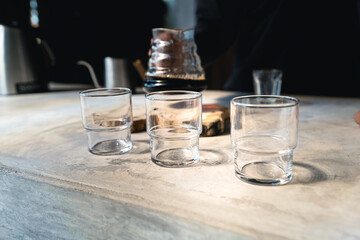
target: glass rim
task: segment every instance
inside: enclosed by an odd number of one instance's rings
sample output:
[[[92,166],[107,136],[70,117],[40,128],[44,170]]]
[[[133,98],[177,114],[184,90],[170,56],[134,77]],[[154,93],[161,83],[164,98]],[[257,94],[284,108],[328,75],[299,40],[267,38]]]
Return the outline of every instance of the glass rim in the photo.
[[[283,70],[279,68],[266,68],[262,69],[260,68],[258,69],[253,69],[253,73],[262,72],[281,72],[282,74]]]
[[[90,89],[84,90],[80,92],[80,96],[85,97],[101,97],[118,96],[123,95],[130,94],[133,92],[130,90],[132,89],[119,87],[120,88],[100,88]],[[107,93],[105,94],[98,94],[100,93]]]
[[[241,96],[235,97],[231,100],[231,104],[235,106],[251,108],[284,108],[297,106],[300,102],[300,100],[296,98],[287,96],[273,95],[244,95],[246,96]],[[246,103],[236,102],[237,100],[248,99],[256,99],[254,98],[272,99],[270,98],[277,99],[285,99],[289,101],[288,103],[270,103],[266,104],[256,103]]]
[[[198,99],[202,97],[202,93],[194,91],[178,90],[170,90],[166,91],[159,91],[148,93],[144,96],[147,100],[158,101],[168,101],[193,100]],[[182,99],[176,98],[171,98],[172,95],[188,95],[188,97],[180,98]],[[165,96],[167,95],[170,97],[166,98],[159,98],[155,96]]]
[[[183,32],[191,30],[194,30],[194,27],[191,27],[183,29],[170,28],[162,27],[155,27],[157,28],[152,28],[152,31],[167,31],[176,33]]]

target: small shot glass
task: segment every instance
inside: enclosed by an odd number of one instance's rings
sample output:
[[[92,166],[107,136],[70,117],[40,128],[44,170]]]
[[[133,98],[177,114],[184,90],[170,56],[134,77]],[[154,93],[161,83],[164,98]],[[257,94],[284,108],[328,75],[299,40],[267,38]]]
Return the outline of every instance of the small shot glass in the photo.
[[[293,151],[297,145],[298,120],[299,100],[290,97],[280,96],[258,96],[254,95],[233,98],[231,102],[231,138],[234,149],[235,175],[240,179],[246,182],[261,185],[282,185],[291,181],[293,173],[292,169],[293,157]]]
[[[99,155],[115,155],[127,152],[132,148],[131,134],[132,116],[132,103],[131,99],[132,93],[130,89],[126,88],[100,88],[96,89],[91,89],[80,92],[81,107],[82,113],[82,123],[85,130],[86,130],[88,142],[88,148],[91,153]]]
[[[255,95],[280,95],[281,91],[282,79],[283,72],[279,69],[260,69],[256,70],[253,70],[253,79],[254,91]]]
[[[188,91],[163,91],[146,94],[146,108],[147,132],[150,137],[150,143],[151,159],[156,164],[165,167],[185,167],[196,163],[199,159],[199,137],[202,131],[202,94],[198,92]]]

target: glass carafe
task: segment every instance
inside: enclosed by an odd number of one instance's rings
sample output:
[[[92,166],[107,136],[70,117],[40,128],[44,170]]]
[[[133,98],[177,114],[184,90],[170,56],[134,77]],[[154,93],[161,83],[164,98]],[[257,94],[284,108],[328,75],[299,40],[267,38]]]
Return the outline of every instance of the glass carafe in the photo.
[[[205,74],[201,64],[200,59],[197,53],[197,49],[194,38],[194,29],[192,28],[182,30],[176,29],[156,28],[152,30],[153,36],[151,49],[151,53],[148,64],[148,68],[146,74],[146,80],[144,84],[144,92],[150,92],[168,90],[184,90],[201,91],[207,88]]]

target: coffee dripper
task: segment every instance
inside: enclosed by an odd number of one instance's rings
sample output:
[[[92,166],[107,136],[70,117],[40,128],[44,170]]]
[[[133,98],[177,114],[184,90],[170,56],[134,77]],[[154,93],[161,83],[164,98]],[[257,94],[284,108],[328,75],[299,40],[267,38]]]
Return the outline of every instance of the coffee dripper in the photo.
[[[201,65],[200,59],[197,53],[197,48],[194,37],[194,29],[190,28],[181,30],[179,29],[155,28],[152,31],[153,36],[152,41],[150,57],[148,63],[148,68],[146,72],[146,79],[143,88],[145,92],[150,92],[168,90],[184,90],[201,91],[206,89],[207,85],[204,71]]]

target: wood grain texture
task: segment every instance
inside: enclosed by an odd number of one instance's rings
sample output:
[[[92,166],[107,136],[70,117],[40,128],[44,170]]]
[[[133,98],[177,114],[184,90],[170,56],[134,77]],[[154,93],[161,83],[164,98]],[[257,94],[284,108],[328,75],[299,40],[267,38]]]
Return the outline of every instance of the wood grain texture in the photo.
[[[230,130],[230,121],[229,108],[215,104],[204,104],[202,107],[202,130],[201,137],[207,137],[221,135]],[[144,108],[138,108],[133,110],[133,118],[132,133],[146,131],[146,117]],[[175,124],[179,116],[172,116],[164,118],[158,115],[151,115],[150,118],[153,118],[155,122],[163,124]],[[187,115],[189,110],[184,110],[182,114]],[[166,118],[168,120],[162,120]]]
[[[52,184],[44,183],[44,179],[32,176],[28,178],[0,168],[0,206],[1,210],[0,227],[0,239],[34,239],[38,240],[59,239],[95,239],[99,240],[118,239],[181,239],[185,236],[189,239],[239,239],[237,234],[185,219],[172,217],[160,212],[145,209],[135,205],[125,203],[71,188],[63,188],[69,183],[61,183],[62,187]]]
[[[150,161],[149,138],[145,131],[132,134],[134,146],[130,152],[116,156],[99,156],[88,153],[86,134],[81,124],[80,102],[77,92],[48,93],[0,97],[0,239],[130,239],[135,238],[144,239],[360,239],[360,210],[359,206],[360,192],[360,130],[353,117],[360,104],[360,99],[309,97],[300,96],[299,131],[298,147],[294,151],[294,178],[290,184],[279,187],[264,187],[243,183],[234,176],[233,151],[229,134],[200,138],[200,162],[193,167],[173,169],[159,167]],[[241,93],[216,91],[204,91],[203,103],[229,106],[230,99]],[[133,108],[144,107],[144,95],[133,95]]]
[[[221,134],[225,133],[226,130],[229,130],[230,126],[230,116],[228,107],[221,106],[216,104],[204,104],[202,108],[202,124],[203,128],[202,131],[201,136],[205,137],[221,135]]]
[[[145,131],[146,131],[146,120],[145,107],[141,107],[133,109],[133,123],[131,127],[131,132],[134,133]]]

